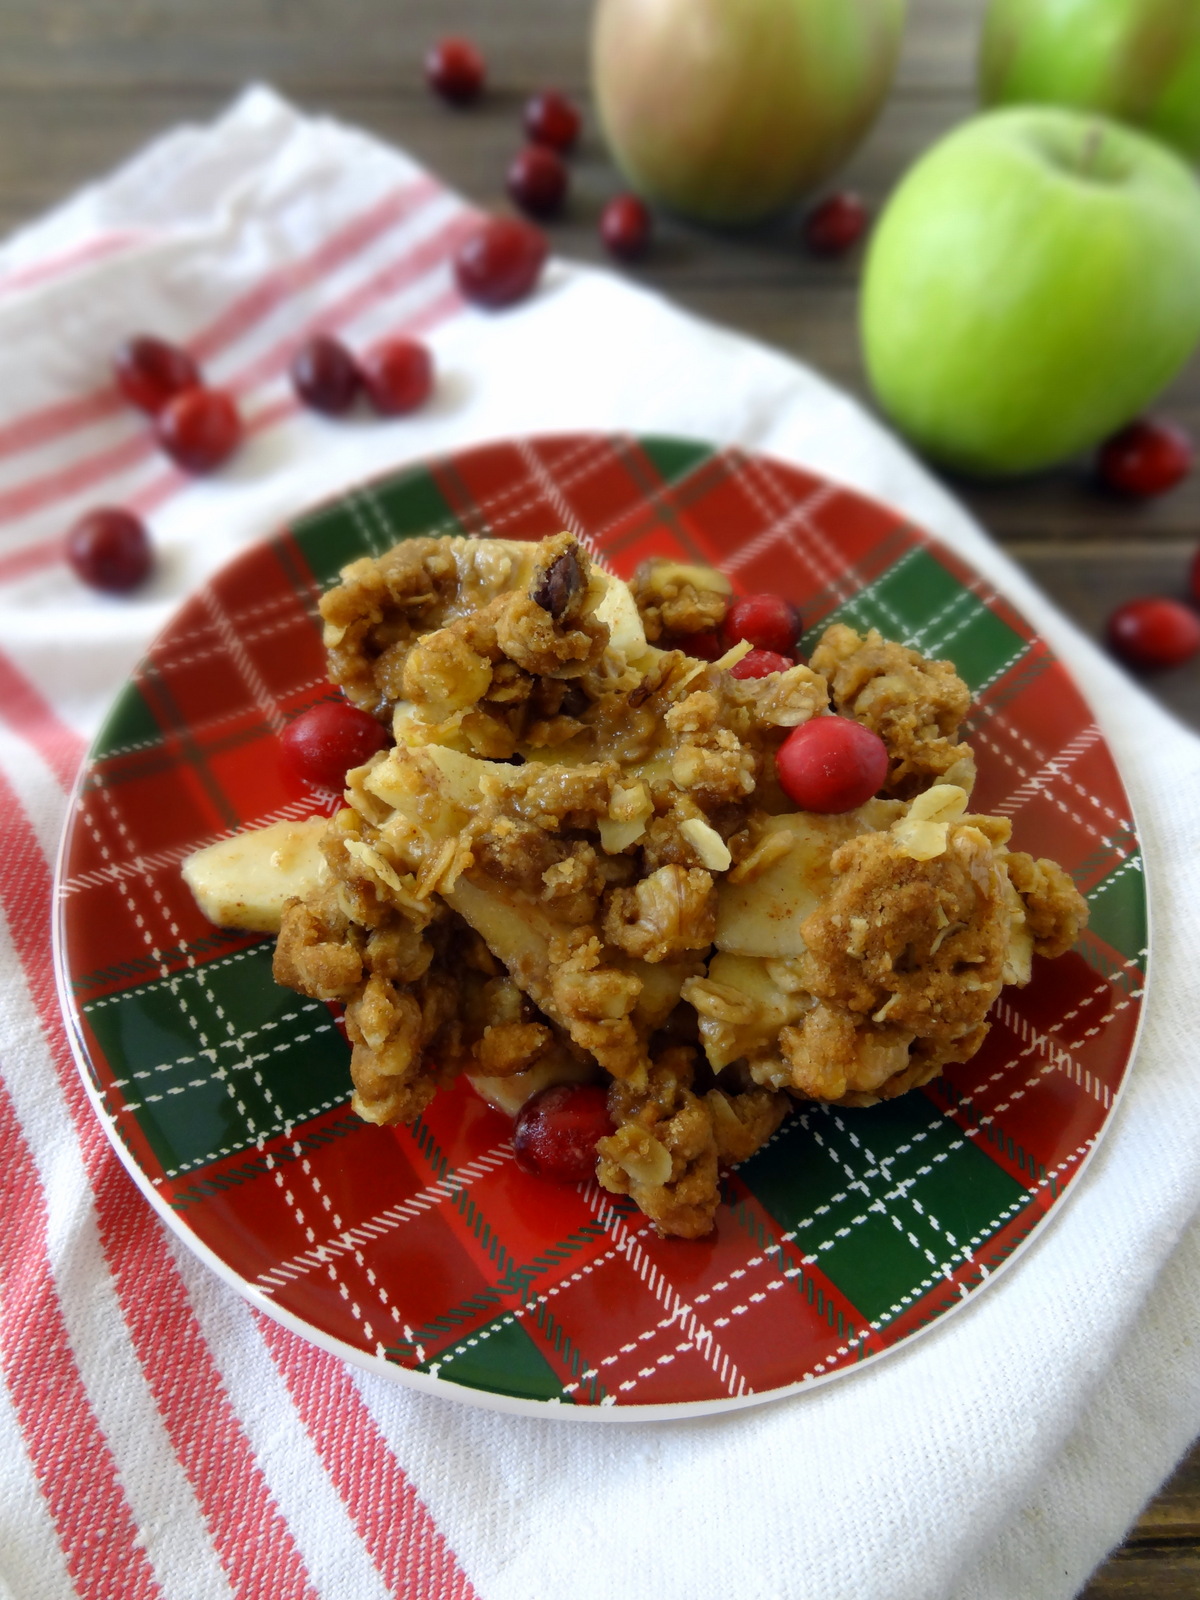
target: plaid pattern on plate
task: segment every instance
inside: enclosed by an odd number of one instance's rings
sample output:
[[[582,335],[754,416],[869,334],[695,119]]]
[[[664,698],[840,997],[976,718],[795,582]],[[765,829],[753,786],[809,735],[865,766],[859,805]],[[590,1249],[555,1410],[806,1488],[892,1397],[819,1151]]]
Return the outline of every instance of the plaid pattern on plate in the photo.
[[[106,1127],[145,1190],[184,1237],[207,1247],[248,1295],[351,1359],[437,1385],[452,1383],[517,1406],[717,1407],[820,1380],[898,1344],[981,1288],[1062,1199],[1109,1118],[1133,1048],[1143,983],[1145,904],[1137,839],[1112,758],[1068,675],[1015,612],[959,561],[882,507],[785,464],[681,440],[584,435],[527,439],[470,450],[359,488],[242,556],[185,606],[140,665],[96,741],[77,797],[58,890],[63,1004]],[[569,527],[620,574],[654,553],[721,565],[741,590],[782,592],[801,606],[810,638],[837,617],[953,660],[977,697],[968,730],[980,762],[974,806],[1012,817],[1015,846],[1062,862],[1091,902],[1091,923],[1078,948],[1000,1000],[984,1050],[923,1090],[866,1111],[801,1107],[761,1152],[729,1175],[715,1233],[701,1242],[661,1241],[636,1209],[591,1185],[561,1189],[524,1175],[511,1160],[508,1123],[460,1082],[410,1128],[372,1128],[349,1112],[348,1050],[334,1010],[273,985],[269,942],[207,925],[178,874],[185,854],[242,826],[311,812],[313,797],[289,787],[274,753],[280,728],[331,691],[324,675],[315,601],[347,560],[424,532],[536,538]]]

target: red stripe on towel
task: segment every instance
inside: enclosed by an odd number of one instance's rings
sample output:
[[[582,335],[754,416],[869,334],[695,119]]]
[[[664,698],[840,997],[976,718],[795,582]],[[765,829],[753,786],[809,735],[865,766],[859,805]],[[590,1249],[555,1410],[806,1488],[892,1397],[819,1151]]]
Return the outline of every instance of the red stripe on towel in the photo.
[[[289,1600],[317,1599],[289,1528],[274,1501],[188,1301],[162,1229],[119,1162],[89,1104],[66,1040],[55,992],[48,932],[51,912],[51,877],[34,832],[7,781],[0,775],[0,809],[9,820],[0,840],[0,899],[80,1145],[85,1172],[92,1189],[102,1246],[131,1342],[181,1466],[187,1473],[231,1587],[244,1600],[285,1593]],[[81,1492],[73,1455],[63,1459],[60,1493],[70,1499]]]
[[[365,1404],[347,1367],[333,1355],[310,1345],[261,1313],[258,1318],[265,1342],[283,1376],[300,1417],[362,1541],[393,1596],[400,1600],[418,1596],[449,1600],[477,1600],[476,1591],[408,1479]]]
[[[343,225],[310,254],[273,271],[241,295],[234,303],[186,343],[198,360],[212,360],[290,294],[345,263],[399,223],[404,222],[430,200],[445,192],[431,177],[423,176],[389,193]],[[88,394],[35,409],[0,426],[0,459],[42,446],[129,408],[110,382]]]
[[[0,1147],[5,1152],[0,1177],[0,1362],[29,1459],[55,1527],[70,1578],[81,1597],[108,1600],[118,1592],[129,1600],[143,1600],[161,1594],[120,1479],[119,1469],[93,1410],[73,1352],[49,1258],[47,1200],[12,1101],[0,1079]]]

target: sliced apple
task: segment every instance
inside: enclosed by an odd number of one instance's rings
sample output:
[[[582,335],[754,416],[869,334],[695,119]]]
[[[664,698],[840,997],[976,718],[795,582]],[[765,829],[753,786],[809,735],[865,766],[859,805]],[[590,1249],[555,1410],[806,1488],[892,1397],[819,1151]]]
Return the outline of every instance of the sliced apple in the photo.
[[[278,934],[283,903],[293,896],[304,898],[315,892],[329,870],[318,845],[328,822],[323,815],[298,821],[284,820],[261,828],[245,830],[190,855],[182,865],[182,874],[204,915],[216,925]]]
[[[623,654],[629,662],[635,662],[647,653],[648,646],[641,617],[628,584],[594,565],[592,574],[600,576],[604,586],[604,592],[594,614],[609,627],[609,648]]]
[[[770,959],[789,958],[804,952],[799,926],[827,895],[832,883],[828,860],[841,843],[862,833],[888,827],[905,808],[898,802],[873,800],[856,810],[839,816],[797,811],[767,818],[755,854],[726,877],[718,887],[716,942],[718,950]]]
[[[525,1071],[504,1076],[496,1076],[468,1070],[465,1075],[478,1094],[494,1108],[515,1118],[527,1099],[545,1088],[562,1083],[588,1082],[596,1078],[596,1069],[589,1063],[582,1063],[563,1057],[540,1063]]]
[[[691,980],[684,986],[684,995],[697,1011],[701,1041],[710,1064],[716,1072],[741,1057],[774,1049],[781,1028],[798,1020],[811,1005],[811,997],[799,990],[787,992],[773,980],[767,961],[754,957],[719,952],[711,961],[705,977]]]

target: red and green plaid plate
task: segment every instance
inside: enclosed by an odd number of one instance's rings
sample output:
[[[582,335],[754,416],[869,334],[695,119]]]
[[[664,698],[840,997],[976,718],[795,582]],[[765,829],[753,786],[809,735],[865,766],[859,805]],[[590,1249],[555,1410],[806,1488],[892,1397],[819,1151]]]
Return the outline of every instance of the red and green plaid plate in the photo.
[[[1061,1204],[1109,1119],[1131,1055],[1142,994],[1146,918],[1139,846],[1114,762],[1070,676],[1017,613],[959,560],[887,509],[784,463],[675,439],[561,435],[484,446],[380,479],[319,508],[233,562],[182,609],[135,671],[92,748],[63,845],[57,930],[62,1001],[90,1094],[122,1158],[159,1213],[256,1306],[351,1361],[437,1391],[527,1413],[638,1418],[720,1410],[783,1394],[851,1370],[919,1333],[978,1292]],[[209,926],[178,875],[184,855],[239,828],[312,811],[313,798],[290,789],[277,761],[277,736],[290,719],[329,694],[315,603],[346,561],[425,532],[536,538],[567,527],[623,575],[652,553],[721,565],[740,590],[781,592],[800,604],[810,637],[835,617],[953,660],[977,697],[968,731],[979,759],[975,807],[1012,818],[1015,846],[1062,862],[1090,901],[1091,923],[1078,948],[1002,997],[984,1050],[924,1089],[870,1110],[800,1107],[764,1149],[727,1176],[715,1233],[699,1243],[659,1239],[636,1209],[594,1186],[558,1187],[527,1176],[512,1162],[508,1122],[460,1082],[411,1127],[386,1130],[359,1122],[348,1106],[348,1049],[335,1011],[272,983],[271,941]]]

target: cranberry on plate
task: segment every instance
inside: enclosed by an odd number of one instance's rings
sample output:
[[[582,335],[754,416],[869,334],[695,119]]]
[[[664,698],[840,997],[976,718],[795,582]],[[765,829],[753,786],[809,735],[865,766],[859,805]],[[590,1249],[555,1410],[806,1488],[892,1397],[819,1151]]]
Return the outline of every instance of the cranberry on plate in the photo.
[[[1136,498],[1149,498],[1167,492],[1187,476],[1194,464],[1194,448],[1188,433],[1177,424],[1157,419],[1140,419],[1131,423],[1104,442],[1097,457],[1097,474],[1104,485],[1120,494]]]
[[[729,669],[732,677],[740,679],[751,679],[765,677],[773,673],[785,672],[796,664],[792,658],[770,650],[752,649]]]
[[[776,754],[777,775],[784,791],[801,809],[828,814],[841,814],[864,804],[881,789],[888,772],[888,754],[882,739],[871,730],[849,718],[824,714],[792,729]]]
[[[533,225],[518,218],[500,216],[487,219],[459,247],[454,260],[455,277],[460,291],[469,302],[492,309],[503,308],[521,299],[533,289],[541,273],[548,251],[545,235]]]
[[[342,699],[322,701],[296,717],[280,735],[283,762],[286,769],[302,781],[323,789],[339,791],[344,787],[346,772],[361,765],[390,742],[387,730],[372,716]]]
[[[364,384],[372,405],[381,415],[394,416],[411,412],[423,404],[432,390],[434,373],[431,353],[426,345],[412,338],[399,337],[379,342],[361,358],[361,370]]]
[[[91,587],[110,593],[127,593],[141,583],[151,569],[153,554],[148,532],[140,519],[123,508],[103,507],[88,511],[74,523],[67,536],[67,560],[78,576]]]
[[[331,335],[318,333],[312,336],[297,350],[290,367],[290,375],[294,390],[303,403],[313,409],[329,415],[342,415],[351,409],[362,387],[362,374],[357,362],[345,345]]]
[[[792,603],[775,594],[760,593],[738,598],[730,605],[722,625],[722,634],[728,647],[745,639],[757,650],[772,651],[781,654],[792,654],[802,627],[799,611]]]
[[[1163,597],[1147,597],[1133,600],[1119,607],[1108,620],[1108,640],[1113,651],[1129,665],[1148,670],[1159,670],[1183,664],[1200,651],[1200,617],[1182,602]]]
[[[203,473],[219,467],[236,449],[242,440],[243,428],[241,418],[233,399],[224,391],[200,387],[185,391],[168,402],[155,418],[156,435],[162,447],[181,468],[193,473]]]
[[[595,1176],[597,1140],[615,1131],[608,1112],[606,1090],[594,1085],[562,1084],[549,1087],[531,1096],[519,1112],[514,1128],[513,1145],[516,1162],[526,1172],[564,1183],[585,1181]]]
[[[530,144],[517,153],[509,165],[506,176],[506,186],[513,201],[531,215],[541,218],[553,217],[561,210],[568,186],[568,172],[565,164],[555,150],[539,144]]]
[[[652,230],[652,218],[649,208],[637,195],[623,194],[612,198],[603,209],[600,220],[600,233],[602,241],[611,254],[623,260],[635,260],[644,256],[649,247]]]
[[[151,335],[135,335],[118,347],[114,360],[114,374],[118,388],[129,402],[147,414],[156,415],[175,396],[202,384],[202,375],[197,364],[187,351],[177,345]]]
[[[566,96],[555,90],[546,90],[532,96],[525,105],[523,119],[525,132],[532,142],[550,147],[561,152],[566,152],[576,143],[581,125],[580,111]]]
[[[478,98],[483,89],[486,77],[486,63],[482,54],[470,40],[459,35],[440,39],[428,50],[424,64],[426,81],[431,89],[451,104],[464,105]]]
[[[803,225],[803,237],[808,248],[816,254],[830,256],[840,255],[852,248],[866,230],[869,218],[867,207],[858,195],[848,191],[832,194],[809,211]]]

